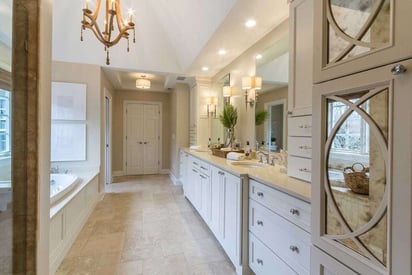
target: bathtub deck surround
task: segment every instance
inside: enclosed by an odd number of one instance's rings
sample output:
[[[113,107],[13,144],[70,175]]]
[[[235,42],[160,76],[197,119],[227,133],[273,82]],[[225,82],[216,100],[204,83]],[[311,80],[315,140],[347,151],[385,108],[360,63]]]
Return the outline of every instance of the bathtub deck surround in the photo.
[[[51,186],[50,209],[50,271],[52,275],[56,270],[66,255],[99,200],[98,184],[99,172],[96,168],[85,171],[77,171],[73,174],[51,174],[51,179],[55,181]],[[62,186],[60,192],[55,194],[51,192],[56,189],[61,185],[65,185],[67,182],[68,186]]]
[[[110,185],[103,200],[99,202],[64,260],[55,275],[70,274],[96,274],[100,275],[127,274],[135,275],[142,274],[209,274],[234,275],[235,271],[229,260],[203,221],[183,195],[182,187],[173,185],[167,175],[153,175],[153,176],[121,177],[115,179],[115,183]]]

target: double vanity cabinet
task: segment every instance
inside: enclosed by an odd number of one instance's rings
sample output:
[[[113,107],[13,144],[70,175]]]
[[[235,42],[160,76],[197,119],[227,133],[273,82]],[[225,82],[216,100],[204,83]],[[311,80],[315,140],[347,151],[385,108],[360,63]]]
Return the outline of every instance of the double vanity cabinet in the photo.
[[[197,152],[181,150],[181,180],[183,184],[184,194],[206,223],[217,239],[235,267],[237,274],[309,274],[310,266],[310,206],[308,202],[310,198],[310,185],[281,173],[279,169],[268,165],[263,167],[253,168],[244,168],[232,165],[227,160],[213,156],[207,152]]]

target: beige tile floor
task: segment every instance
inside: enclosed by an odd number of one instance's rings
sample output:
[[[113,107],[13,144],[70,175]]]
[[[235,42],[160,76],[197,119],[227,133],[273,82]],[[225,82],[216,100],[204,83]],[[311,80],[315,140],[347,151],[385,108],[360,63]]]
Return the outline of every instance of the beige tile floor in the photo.
[[[204,222],[184,196],[181,187],[174,186],[166,175],[154,175],[152,176],[128,177],[118,178],[114,184],[110,185],[104,198],[97,206],[79,235],[57,272],[58,275],[69,274],[82,275],[88,274],[109,275],[126,274],[135,275],[142,274],[146,275],[157,274],[161,275],[172,274],[180,275],[191,274],[217,274],[228,275],[235,274],[234,268],[217,241]]]

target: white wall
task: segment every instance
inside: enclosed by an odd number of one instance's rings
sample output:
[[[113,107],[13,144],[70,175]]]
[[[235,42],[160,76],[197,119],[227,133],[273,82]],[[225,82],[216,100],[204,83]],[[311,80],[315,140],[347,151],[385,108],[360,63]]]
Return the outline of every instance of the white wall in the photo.
[[[101,70],[100,66],[74,63],[60,62],[54,61],[52,64],[53,69],[52,80],[58,82],[81,83],[87,84],[86,101],[87,99],[86,122],[86,161],[60,162],[53,162],[53,165],[59,165],[59,167],[73,169],[73,168],[94,167],[98,167],[100,164],[100,145],[101,129],[100,125],[101,115]]]
[[[39,71],[38,78],[39,92],[38,121],[39,121],[38,171],[39,175],[38,200],[38,226],[37,230],[38,234],[37,251],[37,274],[49,275],[49,235],[50,213],[50,178],[49,174],[50,166],[50,139],[51,117],[51,99],[50,95],[51,87],[51,78],[52,24],[52,18],[53,0],[40,0],[40,14],[39,18],[40,24],[39,28],[40,32],[39,37],[39,57],[38,61]]]

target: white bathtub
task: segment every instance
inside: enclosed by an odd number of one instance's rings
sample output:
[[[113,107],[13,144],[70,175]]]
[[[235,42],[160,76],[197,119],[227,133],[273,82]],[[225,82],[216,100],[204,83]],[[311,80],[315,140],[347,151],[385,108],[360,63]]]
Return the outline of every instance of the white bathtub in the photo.
[[[75,175],[71,174],[50,174],[50,203],[52,204],[62,198],[74,188],[75,188],[78,182],[79,182],[79,178]]]

